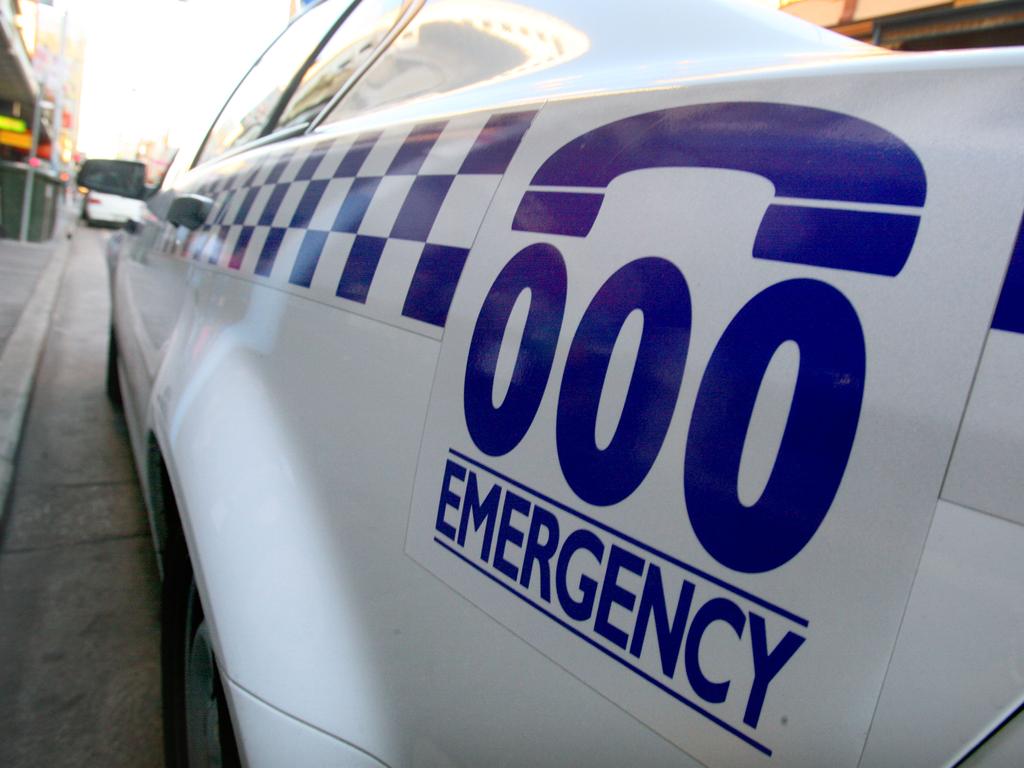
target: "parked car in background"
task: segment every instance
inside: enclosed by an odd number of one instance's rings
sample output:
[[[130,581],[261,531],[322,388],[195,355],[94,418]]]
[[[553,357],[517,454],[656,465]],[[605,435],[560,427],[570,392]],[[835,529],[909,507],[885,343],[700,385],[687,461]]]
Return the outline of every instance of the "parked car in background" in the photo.
[[[604,3],[433,0],[326,0],[294,20],[239,84],[200,146],[182,148],[140,220],[114,252],[110,390],[121,397],[164,576],[164,687],[168,765],[523,766],[853,766],[1016,765],[1024,761],[1024,600],[1024,389],[1024,247],[1019,236],[1024,200],[1024,51],[1012,49],[904,57],[852,42],[790,17],[733,1]],[[79,183],[108,191],[86,163]],[[142,181],[126,172],[128,197],[143,198]]]
[[[83,197],[81,219],[88,226],[108,225],[121,226],[130,220],[141,221],[144,204],[141,200],[135,200],[117,195],[91,191]]]
[[[122,226],[129,221],[141,221],[145,205],[142,199],[133,197],[134,190],[144,188],[146,168],[142,162],[115,160],[98,160],[90,162],[89,176],[94,184],[109,191],[87,190],[83,196],[81,219],[87,226],[105,225]]]

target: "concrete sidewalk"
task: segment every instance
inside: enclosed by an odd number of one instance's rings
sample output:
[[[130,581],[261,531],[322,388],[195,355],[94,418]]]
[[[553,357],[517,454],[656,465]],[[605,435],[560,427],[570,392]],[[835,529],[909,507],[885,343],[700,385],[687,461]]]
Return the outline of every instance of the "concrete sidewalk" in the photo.
[[[104,235],[81,228],[75,233],[26,414],[5,520],[0,521],[0,721],[0,767],[5,768],[51,768],[159,766],[163,764],[160,685],[160,583],[143,499],[137,484],[124,422],[105,394],[105,377],[110,309]]]
[[[49,263],[57,246],[57,241],[40,244],[19,242],[5,239],[0,241],[0,355],[3,350],[37,284],[40,277]]]
[[[0,239],[0,523],[3,518],[23,423],[40,357],[46,338],[71,242],[65,233],[70,222],[65,222],[65,226],[58,226],[57,236],[49,243],[33,244]]]

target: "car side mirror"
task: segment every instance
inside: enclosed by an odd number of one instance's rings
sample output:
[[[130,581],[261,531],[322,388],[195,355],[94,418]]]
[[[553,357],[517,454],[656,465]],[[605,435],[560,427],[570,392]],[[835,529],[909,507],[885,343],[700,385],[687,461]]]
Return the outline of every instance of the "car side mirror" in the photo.
[[[212,208],[212,200],[199,195],[190,194],[177,197],[171,204],[167,217],[168,221],[175,226],[183,226],[191,230],[195,230],[204,223]]]
[[[117,160],[87,160],[80,169],[76,181],[78,185],[100,193],[106,193],[137,200],[143,199],[145,192],[145,180],[146,166],[141,162]]]

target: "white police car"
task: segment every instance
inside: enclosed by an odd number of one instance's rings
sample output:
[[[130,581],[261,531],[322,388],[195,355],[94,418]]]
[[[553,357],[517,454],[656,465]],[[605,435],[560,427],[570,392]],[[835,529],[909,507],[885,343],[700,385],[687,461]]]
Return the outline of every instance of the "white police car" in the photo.
[[[788,17],[728,1],[629,4],[563,2],[327,0],[296,20],[246,76],[201,146],[180,152],[139,229],[124,240],[116,261],[111,385],[119,385],[164,571],[167,738],[169,764],[464,766],[817,766],[1018,765],[1024,760],[1024,725],[1013,717],[1024,699],[1024,387],[1024,247],[1018,239],[1024,202],[1024,55],[1018,49],[905,57],[858,45]]]

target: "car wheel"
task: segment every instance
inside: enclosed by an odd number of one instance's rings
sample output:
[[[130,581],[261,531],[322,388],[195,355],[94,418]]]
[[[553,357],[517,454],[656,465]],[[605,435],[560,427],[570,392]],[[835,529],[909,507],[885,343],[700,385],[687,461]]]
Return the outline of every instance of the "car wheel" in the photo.
[[[106,392],[109,399],[114,406],[119,410],[123,408],[123,403],[118,372],[118,351],[116,337],[112,326],[109,334],[106,379]]]
[[[165,557],[165,572],[163,590],[162,662],[165,748],[165,764],[169,768],[240,768],[241,764],[223,686],[217,665],[209,628],[180,533],[170,542]]]

